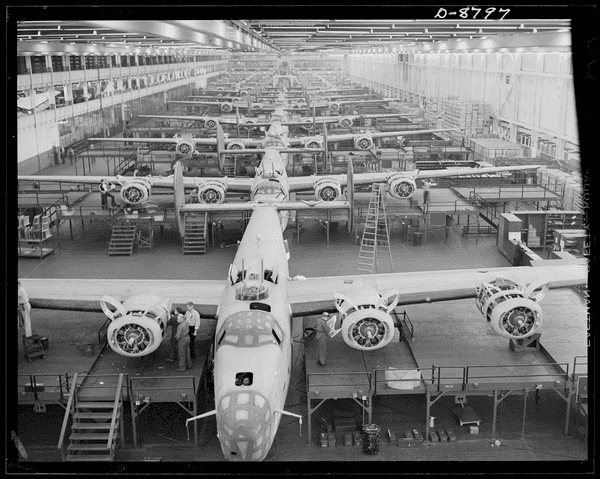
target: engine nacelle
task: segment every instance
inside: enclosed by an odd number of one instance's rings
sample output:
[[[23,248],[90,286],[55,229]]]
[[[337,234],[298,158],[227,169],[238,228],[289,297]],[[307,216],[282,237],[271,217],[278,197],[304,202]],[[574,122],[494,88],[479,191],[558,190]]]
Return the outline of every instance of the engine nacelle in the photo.
[[[416,191],[417,188],[416,183],[412,178],[400,175],[394,175],[389,178],[388,181],[389,192],[391,196],[397,199],[407,199],[412,197]]]
[[[375,290],[367,285],[359,285],[352,295],[352,299],[338,293],[334,294],[336,307],[340,313],[342,336],[347,345],[355,349],[367,351],[372,351],[385,347],[394,338],[394,323],[389,313],[397,306],[400,294],[397,290],[389,292],[382,296]]]
[[[217,87],[217,91],[218,90],[222,91],[225,90],[225,88],[221,86]]]
[[[139,205],[148,200],[151,193],[151,183],[147,180],[143,178],[134,178],[123,183],[120,192],[121,197],[124,202],[130,205]]]
[[[240,92],[240,96],[246,96],[248,95],[248,91],[244,90],[241,90]]]
[[[177,153],[183,156],[191,156],[193,153],[195,149],[195,144],[193,141],[189,140],[180,140],[176,145],[175,149],[176,153]]]
[[[374,145],[372,140],[373,139],[366,135],[359,135],[359,136],[355,138],[354,143],[355,147],[360,150],[368,150],[373,148],[375,146]]]
[[[240,150],[245,148],[245,143],[241,140],[231,140],[227,145],[226,149],[229,150]]]
[[[326,96],[325,98],[324,96],[322,100],[327,103],[331,102],[331,98]]]
[[[332,111],[339,111],[341,107],[340,103],[336,102],[333,102],[329,103],[329,109]]]
[[[104,295],[100,301],[103,312],[112,320],[107,331],[108,345],[118,354],[129,357],[142,357],[155,351],[160,345],[164,335],[172,304],[170,299],[161,297],[151,294],[133,296],[121,303],[115,299]],[[114,306],[115,311],[111,311],[108,305]]]
[[[351,117],[342,117],[338,120],[338,124],[340,127],[347,128],[351,127],[353,124],[353,118]]]
[[[330,178],[322,178],[315,181],[313,185],[316,199],[323,201],[335,201],[341,199],[341,187],[339,182]]]
[[[212,204],[221,204],[225,201],[227,190],[227,186],[219,180],[209,180],[198,185],[198,198],[201,203]]]
[[[513,339],[521,339],[526,338],[537,332],[541,327],[543,319],[542,310],[538,303],[545,295],[548,289],[548,283],[543,281],[535,282],[525,289],[518,281],[500,277],[481,283],[480,287],[476,288],[476,304],[493,330],[502,337]],[[543,289],[537,294],[532,294],[541,287]]]
[[[252,110],[262,110],[263,108],[263,104],[261,103],[253,103],[252,106]]]
[[[309,139],[304,142],[304,148],[316,149],[320,149],[323,148],[323,143],[321,140],[317,139]]]
[[[214,129],[217,127],[218,119],[212,118],[207,118],[204,123],[204,126],[209,129]]]
[[[257,119],[255,118],[245,118],[243,121],[244,124],[255,124],[257,123]]]
[[[227,113],[231,112],[233,110],[233,106],[232,103],[228,102],[222,102],[220,106],[221,111]]]

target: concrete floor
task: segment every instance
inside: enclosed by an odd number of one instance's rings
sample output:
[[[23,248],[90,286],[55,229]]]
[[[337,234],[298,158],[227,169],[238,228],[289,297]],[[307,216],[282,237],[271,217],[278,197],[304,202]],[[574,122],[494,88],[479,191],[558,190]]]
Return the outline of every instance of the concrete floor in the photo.
[[[491,448],[491,398],[475,398],[472,404],[483,421],[479,437],[462,432],[448,412],[452,406],[441,400],[432,407],[432,415],[438,418],[435,426],[452,426],[459,434],[460,442],[428,445],[408,450],[389,445],[386,435],[388,428],[397,432],[407,429],[406,424],[423,425],[424,398],[413,396],[409,399],[394,396],[378,397],[374,402],[373,422],[382,426],[380,454],[368,457],[357,447],[320,448],[315,441],[313,446],[306,445],[306,425],[303,425],[303,436],[299,438],[297,421],[292,418],[283,420],[267,462],[292,461],[315,462],[340,460],[342,469],[355,461],[500,461],[510,468],[524,461],[586,461],[587,448],[574,425],[572,437],[564,437],[564,403],[553,391],[545,391],[537,405],[531,396],[527,400],[526,437],[521,440],[523,397],[507,398],[498,426],[501,446]],[[33,278],[94,278],[223,279],[235,254],[235,248],[209,248],[207,255],[182,255],[181,240],[175,228],[165,228],[162,235],[156,227],[154,250],[138,250],[132,257],[108,257],[110,226],[103,222],[85,223],[83,230],[80,221],[73,221],[74,239],[70,239],[68,223],[62,225],[60,235],[61,247],[45,259],[19,258],[18,276]],[[426,245],[416,246],[401,240],[400,226],[393,223],[390,234],[394,272],[509,266],[507,260],[497,252],[495,237],[465,238],[460,235],[461,224],[453,226],[447,239],[444,228],[429,231]],[[142,447],[135,449],[130,445],[118,452],[118,463],[139,462],[149,457],[179,462],[178,467],[190,462],[192,467],[202,467],[202,463],[224,460],[214,433],[205,437],[207,444],[198,449],[190,449],[184,424],[186,415],[179,407],[142,416],[143,428]],[[290,274],[310,277],[355,274],[359,247],[342,222],[326,246],[325,230],[315,221],[305,221],[298,246],[293,227],[284,232],[291,249]],[[35,414],[30,406],[19,406],[19,433],[30,455],[31,462],[22,466],[35,470],[45,461],[61,461],[56,445],[64,412],[60,406],[54,405],[44,414]],[[436,320],[440,325],[450,312],[459,317],[464,311],[474,309],[473,301],[457,301],[430,305],[418,305],[406,308],[411,317],[425,318],[424,328],[434,332]],[[297,341],[294,352],[294,365],[286,410],[306,415],[303,356],[303,347]],[[84,319],[78,314],[34,310],[32,316],[36,330],[36,316],[43,314],[48,324],[69,324],[63,333],[41,331],[46,335],[73,336],[75,342],[85,329],[77,327]],[[573,295],[549,296],[545,301],[559,318],[566,313],[558,307],[565,301],[579,319],[587,317],[585,308]],[[579,354],[586,354],[586,345],[576,334],[572,339]],[[99,160],[91,166],[101,174],[105,174],[106,162]],[[302,332],[302,322],[296,321],[293,338],[300,340]],[[74,174],[73,167],[61,165],[54,167],[63,174]],[[100,204],[99,194],[94,193],[83,203]],[[391,271],[390,264],[383,260],[378,271],[383,273]],[[323,413],[343,405],[329,401]],[[121,471],[131,471],[127,464],[121,464]],[[230,230],[231,242],[235,242],[235,232]],[[436,334],[442,337],[445,333],[442,327]]]
[[[571,437],[564,437],[564,402],[551,391],[545,391],[537,412],[534,398],[529,397],[525,439],[521,439],[523,396],[507,399],[498,424],[501,447],[491,447],[491,398],[468,399],[483,420],[480,436],[470,436],[458,427],[449,412],[453,404],[444,404],[445,397],[433,406],[431,414],[438,418],[435,426],[453,426],[459,435],[458,443],[424,445],[414,449],[398,448],[387,443],[387,428],[399,432],[411,425],[422,428],[424,405],[423,397],[377,397],[374,403],[373,422],[382,426],[380,453],[376,456],[365,455],[358,447],[320,448],[315,440],[312,446],[306,444],[306,425],[303,425],[303,437],[298,437],[298,423],[292,418],[283,421],[267,461],[455,461],[504,461],[507,465],[515,461],[587,460],[586,446],[576,430]],[[204,256],[181,255],[181,241],[175,230],[165,230],[162,237],[157,229],[155,249],[136,252],[131,258],[109,257],[107,253],[110,229],[106,223],[85,223],[85,231],[76,226],[74,241],[69,238],[68,226],[61,227],[61,248],[43,260],[19,259],[19,277],[64,278],[157,278],[161,279],[182,278],[223,279],[235,254],[234,248],[210,248]],[[482,237],[476,246],[474,238],[461,237],[458,227],[453,227],[446,243],[444,231],[430,231],[427,245],[419,246],[401,242],[399,232],[392,230],[392,251],[395,271],[508,266],[508,261],[496,251],[495,237]],[[199,465],[205,462],[224,460],[217,438],[209,434],[207,444],[191,453],[184,425],[185,413],[177,407],[172,410],[142,415],[143,426],[142,447],[135,449],[130,445],[118,453],[117,462],[139,462],[148,457],[161,457],[163,461],[192,462]],[[319,224],[307,222],[304,226],[300,246],[296,246],[292,228],[285,232],[291,247],[290,271],[294,275],[317,276],[355,274],[358,245],[342,224],[337,235],[332,235],[330,245],[325,246],[325,232]],[[62,408],[55,406],[44,415],[43,428],[39,423],[40,414],[33,413],[31,406],[20,406],[19,411],[19,431],[33,461],[27,467],[35,467],[38,461],[60,461],[60,453],[55,447],[63,415]],[[286,410],[306,415],[302,348],[299,343],[295,343],[294,366]],[[472,300],[409,307],[409,315],[426,319],[431,325],[449,313],[473,309]],[[65,313],[34,311],[32,317],[43,313],[49,322],[64,323]],[[301,322],[295,322],[294,337],[299,341],[302,331]],[[569,306],[578,310],[584,307],[570,299]],[[331,400],[322,412],[339,405]],[[389,271],[387,264],[382,264],[381,272]],[[78,315],[69,312],[76,323]],[[550,302],[558,306],[560,299]],[[313,431],[320,431],[315,423]]]

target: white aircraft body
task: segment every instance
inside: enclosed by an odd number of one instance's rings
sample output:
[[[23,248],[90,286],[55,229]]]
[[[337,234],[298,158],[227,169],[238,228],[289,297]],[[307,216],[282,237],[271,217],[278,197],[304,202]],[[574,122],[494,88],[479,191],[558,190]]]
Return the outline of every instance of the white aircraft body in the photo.
[[[33,110],[42,111],[48,108],[50,103],[50,96],[51,92],[47,92],[39,93],[35,95],[35,103],[31,96],[24,97],[17,100],[17,105],[18,109],[24,110],[30,114]],[[55,96],[54,97],[58,96],[61,92],[55,90],[51,93]]]

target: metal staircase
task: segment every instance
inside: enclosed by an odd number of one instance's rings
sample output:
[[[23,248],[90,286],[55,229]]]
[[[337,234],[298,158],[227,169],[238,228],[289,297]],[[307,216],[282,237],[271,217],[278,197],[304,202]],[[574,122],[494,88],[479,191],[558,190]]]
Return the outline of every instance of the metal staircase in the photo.
[[[372,185],[372,195],[370,199],[357,263],[357,270],[372,273],[377,273],[379,260],[384,253],[384,249],[388,250],[391,271],[393,272],[393,263],[390,245],[389,234],[385,210],[384,196],[385,192],[385,184],[381,183],[376,183]]]
[[[185,228],[183,242],[183,254],[205,254],[207,247],[207,229],[208,213],[204,213],[203,217],[194,213],[185,215]]]
[[[58,447],[62,451],[63,461],[72,462],[94,462],[101,461],[110,462],[114,461],[118,448],[123,445],[124,438],[123,403],[122,390],[125,379],[123,374],[120,374],[113,401],[99,401],[87,399],[83,400],[79,399],[80,387],[76,387],[77,381],[77,373],[73,378],[73,388],[66,410]],[[71,433],[69,437],[70,444],[64,449],[63,445],[65,440],[68,418],[72,414]]]
[[[131,223],[115,223],[112,228],[112,234],[109,246],[109,255],[132,255],[136,239],[136,225]]]

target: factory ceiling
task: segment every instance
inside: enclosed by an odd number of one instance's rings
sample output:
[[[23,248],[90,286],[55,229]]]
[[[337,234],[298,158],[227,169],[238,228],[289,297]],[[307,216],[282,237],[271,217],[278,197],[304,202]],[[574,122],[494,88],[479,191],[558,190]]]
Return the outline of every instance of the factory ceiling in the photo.
[[[113,21],[67,21],[45,20],[20,22],[17,27],[17,48],[19,53],[34,53],[59,51],[63,46],[72,45],[67,51],[87,46],[95,46],[102,53],[117,52],[122,53],[128,49],[161,49],[192,52],[199,49],[210,49],[261,53],[342,52],[373,47],[406,46],[451,40],[473,40],[531,33],[568,32],[570,28],[570,20],[460,20],[322,20],[270,20],[206,20],[150,21],[125,20]]]

